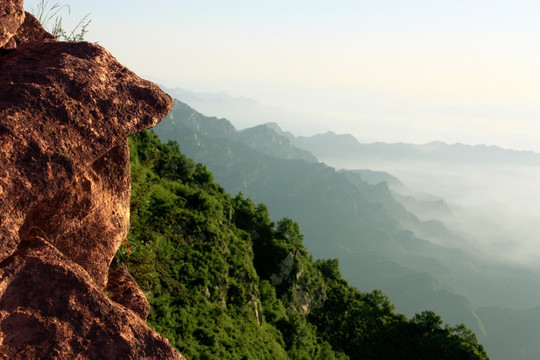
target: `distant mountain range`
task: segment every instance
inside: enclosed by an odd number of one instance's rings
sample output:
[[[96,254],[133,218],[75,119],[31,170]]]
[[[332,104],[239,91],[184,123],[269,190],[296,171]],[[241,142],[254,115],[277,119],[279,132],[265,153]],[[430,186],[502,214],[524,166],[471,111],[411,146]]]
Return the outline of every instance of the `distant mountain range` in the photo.
[[[225,117],[232,121],[240,129],[251,127],[264,123],[271,122],[276,119],[297,118],[302,115],[282,108],[265,106],[254,99],[245,97],[236,97],[223,93],[215,93],[195,92],[180,88],[168,88],[161,86],[164,90],[172,96],[179,99],[202,112],[208,115]]]
[[[353,158],[357,161],[366,160],[372,161],[381,160],[389,161],[410,160],[465,163],[470,162],[506,163],[511,162],[515,164],[540,165],[540,154],[529,151],[519,151],[503,149],[499,147],[482,145],[448,144],[440,141],[436,141],[421,145],[402,143],[381,143],[365,144],[358,142],[351,134],[343,134],[339,135],[332,132],[306,137],[300,136],[294,139],[294,144],[299,147],[310,151],[322,161],[337,157],[344,159]]]
[[[305,244],[317,258],[339,257],[343,275],[360,290],[382,289],[397,306],[397,310],[411,315],[424,309],[434,309],[449,323],[465,323],[476,332],[493,358],[512,353],[514,359],[532,359],[540,356],[535,346],[522,340],[540,332],[540,323],[529,323],[525,317],[520,324],[525,331],[506,334],[500,329],[512,314],[523,310],[494,311],[495,307],[525,309],[540,305],[540,280],[531,273],[516,267],[486,262],[474,256],[474,239],[465,239],[438,220],[439,215],[452,212],[443,199],[411,191],[398,179],[382,171],[338,171],[317,161],[321,155],[328,157],[336,156],[366,157],[371,161],[382,158],[388,159],[413,158],[422,160],[436,158],[440,161],[461,161],[466,158],[478,161],[494,161],[511,158],[518,153],[497,148],[435,143],[421,146],[406,144],[360,144],[352,136],[329,133],[308,138],[295,136],[282,130],[274,122],[238,132],[227,120],[202,115],[177,99],[172,111],[154,130],[164,140],[177,140],[186,155],[208,166],[218,182],[233,194],[240,192],[256,201],[266,203],[272,215],[279,217],[290,217],[298,221],[305,236]],[[538,153],[520,153],[520,160],[527,164],[538,162]],[[540,309],[526,310],[537,315]]]

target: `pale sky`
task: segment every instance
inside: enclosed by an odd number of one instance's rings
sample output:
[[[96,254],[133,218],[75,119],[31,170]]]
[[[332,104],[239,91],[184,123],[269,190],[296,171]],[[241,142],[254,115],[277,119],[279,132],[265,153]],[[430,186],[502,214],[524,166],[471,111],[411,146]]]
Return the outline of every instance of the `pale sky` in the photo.
[[[536,0],[369,0],[288,0],[258,1],[194,0],[89,1],[67,0],[62,2],[71,6],[71,14],[63,14],[66,26],[90,12],[92,20],[87,39],[104,45],[123,63],[141,76],[168,86],[200,92],[220,92],[257,99],[262,105],[287,109],[302,116],[275,120],[285,129],[300,135],[309,135],[330,130],[340,133],[351,133],[364,143],[377,141],[425,143],[433,140],[492,145],[540,152],[540,1]],[[37,0],[25,0],[25,8],[35,7]]]

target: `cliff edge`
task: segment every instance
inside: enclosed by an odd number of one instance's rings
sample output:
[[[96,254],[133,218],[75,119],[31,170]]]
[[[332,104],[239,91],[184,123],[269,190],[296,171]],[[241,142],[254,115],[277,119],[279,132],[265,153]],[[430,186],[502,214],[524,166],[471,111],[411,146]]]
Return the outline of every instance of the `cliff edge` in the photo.
[[[170,110],[173,101],[154,84],[141,79],[122,65],[106,50],[98,45],[84,42],[58,42],[42,28],[33,16],[24,12],[21,0],[9,0],[0,4],[0,357],[15,359],[75,358],[80,359],[184,359],[166,340],[145,325],[149,307],[143,294],[125,269],[113,262],[115,253],[128,232],[130,189],[128,135],[157,124]]]

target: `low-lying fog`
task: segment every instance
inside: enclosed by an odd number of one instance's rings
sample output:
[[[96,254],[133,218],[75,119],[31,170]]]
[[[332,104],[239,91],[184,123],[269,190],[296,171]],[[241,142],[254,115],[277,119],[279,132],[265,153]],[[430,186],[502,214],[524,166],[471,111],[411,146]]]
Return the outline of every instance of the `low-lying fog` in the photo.
[[[500,165],[469,163],[395,162],[376,161],[371,163],[328,159],[319,159],[335,168],[356,169],[368,169],[387,172],[395,176],[412,192],[425,193],[443,198],[451,208],[453,216],[441,220],[453,231],[457,231],[472,245],[470,249],[465,249],[489,260],[499,260],[503,259],[540,270],[538,260],[540,253],[540,166],[530,166],[506,164]],[[420,216],[424,220],[430,220],[425,214]]]

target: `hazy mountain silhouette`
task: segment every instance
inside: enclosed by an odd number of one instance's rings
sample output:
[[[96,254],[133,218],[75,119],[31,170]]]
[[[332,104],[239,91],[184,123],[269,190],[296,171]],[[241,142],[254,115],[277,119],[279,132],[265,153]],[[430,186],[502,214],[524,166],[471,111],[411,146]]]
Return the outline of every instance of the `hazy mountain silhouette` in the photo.
[[[339,157],[343,159],[354,158],[358,161],[366,159],[370,161],[377,160],[394,161],[398,160],[421,161],[454,162],[464,163],[471,162],[506,163],[510,162],[514,164],[540,165],[540,154],[530,151],[520,151],[504,149],[496,146],[476,145],[467,145],[459,143],[449,144],[439,141],[434,141],[426,144],[386,143],[379,142],[370,144],[359,143],[351,134],[335,134],[333,131],[308,137],[300,136],[293,139],[294,145],[309,151],[322,161],[326,159]]]

